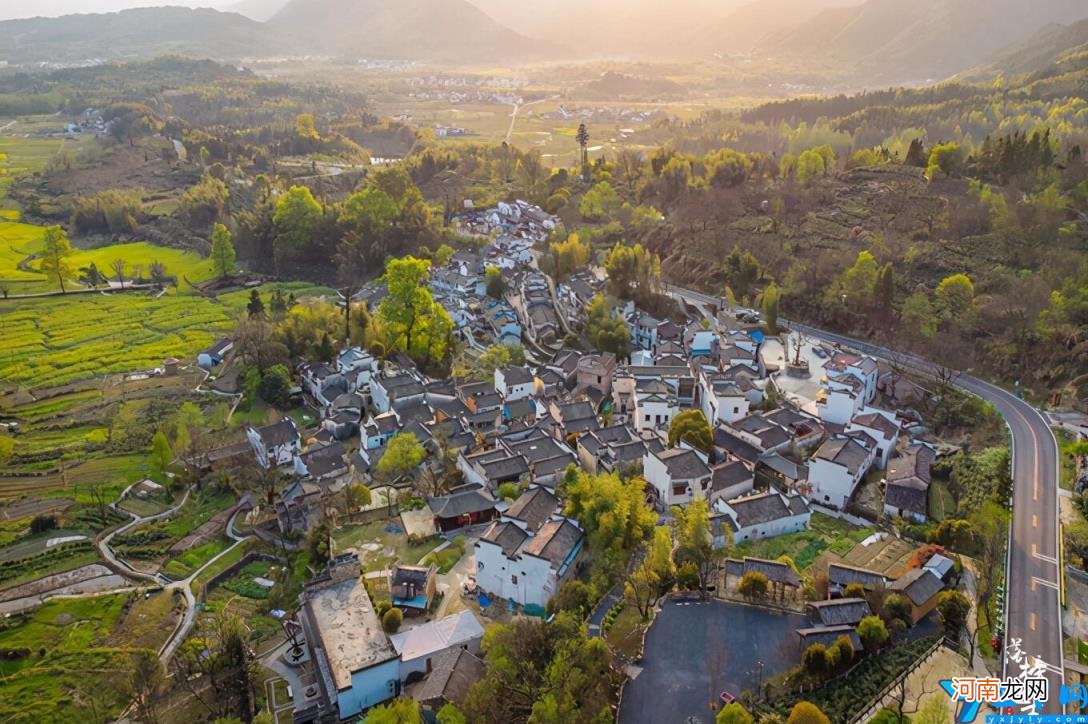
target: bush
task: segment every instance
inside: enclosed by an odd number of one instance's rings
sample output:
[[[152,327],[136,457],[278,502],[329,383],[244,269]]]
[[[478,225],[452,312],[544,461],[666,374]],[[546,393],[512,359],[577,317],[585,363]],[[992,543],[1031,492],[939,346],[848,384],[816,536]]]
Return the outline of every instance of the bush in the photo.
[[[699,579],[698,570],[695,564],[689,562],[680,566],[677,572],[677,587],[681,590],[693,590],[699,588]]]
[[[400,608],[392,607],[382,615],[382,622],[383,630],[387,633],[395,633],[399,628],[403,621],[403,614]]]
[[[382,600],[377,603],[375,607],[376,612],[379,618],[383,618],[386,613],[393,607],[390,601]]]

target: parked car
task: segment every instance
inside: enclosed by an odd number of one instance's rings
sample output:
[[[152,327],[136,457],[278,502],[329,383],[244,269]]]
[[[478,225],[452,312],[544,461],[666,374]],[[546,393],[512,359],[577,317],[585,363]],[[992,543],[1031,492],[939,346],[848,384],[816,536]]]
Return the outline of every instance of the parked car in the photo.
[[[820,358],[828,358],[828,352],[820,346],[814,346],[812,350],[815,355]]]

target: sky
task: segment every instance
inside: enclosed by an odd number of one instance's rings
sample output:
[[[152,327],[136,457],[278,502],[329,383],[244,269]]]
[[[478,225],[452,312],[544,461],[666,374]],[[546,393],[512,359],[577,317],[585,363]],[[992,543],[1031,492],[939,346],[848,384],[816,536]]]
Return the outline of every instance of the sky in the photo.
[[[198,7],[223,7],[232,4],[232,0],[0,0],[0,20],[41,16],[56,16],[75,13],[87,13],[110,12],[132,7],[166,5]]]

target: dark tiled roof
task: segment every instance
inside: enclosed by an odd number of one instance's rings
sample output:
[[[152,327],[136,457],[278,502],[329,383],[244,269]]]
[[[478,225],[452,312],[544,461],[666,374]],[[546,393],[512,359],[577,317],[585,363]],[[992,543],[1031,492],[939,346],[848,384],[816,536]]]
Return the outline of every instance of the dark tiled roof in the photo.
[[[537,534],[524,548],[524,553],[549,560],[554,566],[559,566],[565,561],[582,539],[584,532],[566,518],[559,520],[550,520],[543,525]]]
[[[824,442],[816,452],[813,457],[835,463],[842,466],[852,473],[856,473],[868,459],[869,453],[858,441],[852,438],[834,438]]]
[[[685,448],[672,448],[656,455],[665,465],[671,478],[685,480],[708,476],[711,471],[707,465],[693,450]]]
[[[867,587],[877,587],[885,585],[887,578],[883,575],[874,571],[834,563],[830,563],[828,567],[828,578],[830,583],[845,586],[855,582]]]
[[[545,488],[535,487],[521,494],[510,506],[506,512],[505,516],[525,522],[529,530],[535,532],[555,513],[558,507],[558,498]]]
[[[263,443],[267,446],[277,446],[289,443],[298,439],[299,435],[296,427],[293,421],[289,418],[285,418],[276,423],[255,429]]]
[[[814,644],[818,643],[828,647],[836,643],[840,637],[845,636],[850,639],[855,652],[860,652],[863,647],[854,625],[839,625],[837,626],[825,626],[797,629],[796,632],[800,638],[802,650]]]
[[[760,451],[724,428],[720,426],[714,430],[714,445],[734,457],[749,463],[754,464],[758,461],[761,455]]]
[[[482,660],[465,649],[458,648],[440,653],[434,660],[433,669],[422,686],[417,689],[414,698],[421,702],[449,702],[459,705],[463,702],[471,686],[482,678],[486,672],[486,665]]]
[[[878,431],[885,440],[893,440],[897,435],[899,430],[898,426],[894,424],[883,415],[874,412],[856,416],[850,421],[854,424]]]
[[[321,478],[347,468],[346,455],[346,450],[340,442],[333,442],[326,445],[312,449],[300,457],[310,476],[317,478]]]
[[[742,528],[759,525],[797,514],[791,508],[789,500],[775,490],[764,493],[733,500],[728,503],[736,513],[738,526]],[[802,513],[807,507],[801,498],[794,498],[800,502]]]
[[[480,489],[471,489],[449,493],[449,495],[436,497],[428,499],[428,505],[436,517],[445,518],[452,518],[477,512],[481,512],[493,509],[495,504],[494,500]]]
[[[499,546],[507,557],[513,556],[520,546],[528,537],[527,533],[514,523],[506,521],[494,521],[481,536],[481,540],[487,541]]]
[[[801,583],[800,577],[788,564],[777,561],[748,557],[744,557],[743,561],[732,559],[727,559],[726,564],[727,574],[739,576],[749,572],[758,572],[764,574],[772,582],[782,583],[794,587],[800,587]]]
[[[885,505],[897,510],[901,510],[925,516],[928,512],[928,485],[914,478],[909,478],[904,480],[893,481],[889,480],[886,485],[885,494]]]
[[[935,456],[933,450],[927,446],[921,445],[909,449],[902,455],[890,460],[888,465],[887,478],[888,482],[896,482],[904,480],[915,479],[927,486],[931,481],[931,466]]]
[[[532,371],[528,367],[520,366],[515,367],[509,367],[502,369],[502,375],[506,385],[508,386],[524,384],[532,382],[534,378]]]
[[[903,593],[916,606],[921,606],[938,594],[944,587],[943,582],[929,570],[923,569],[912,569],[887,587],[887,589]]]
[[[813,616],[823,626],[843,625],[856,625],[863,618],[871,614],[871,610],[867,601],[861,598],[841,598],[843,599],[813,602],[809,604],[809,609]]]

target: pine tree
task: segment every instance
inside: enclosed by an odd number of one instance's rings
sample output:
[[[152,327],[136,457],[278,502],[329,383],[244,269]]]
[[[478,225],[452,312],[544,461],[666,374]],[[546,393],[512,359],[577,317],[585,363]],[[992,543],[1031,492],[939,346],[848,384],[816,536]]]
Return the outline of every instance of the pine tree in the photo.
[[[924,168],[928,165],[928,156],[921,138],[916,138],[912,140],[905,159],[906,165]]]
[[[253,289],[250,295],[249,301],[247,305],[247,311],[250,318],[259,318],[264,316],[264,305],[257,290]]]

